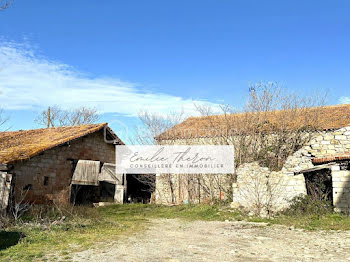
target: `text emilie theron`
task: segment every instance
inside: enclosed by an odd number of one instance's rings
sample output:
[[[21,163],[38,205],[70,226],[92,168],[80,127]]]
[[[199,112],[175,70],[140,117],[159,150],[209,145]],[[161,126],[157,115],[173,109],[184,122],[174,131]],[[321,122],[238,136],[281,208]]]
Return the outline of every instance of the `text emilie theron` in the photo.
[[[191,154],[191,147],[189,147],[184,151],[178,152],[174,152],[172,156],[167,155],[169,154],[164,155],[164,150],[166,149],[162,146],[159,150],[152,154],[148,156],[140,156],[138,151],[137,153],[137,151],[133,153],[133,154],[130,158],[130,162],[148,162],[152,163],[154,162],[183,163],[187,162],[188,163],[194,164],[206,162],[211,162],[215,160],[216,159],[210,156],[202,156],[197,152]],[[171,158],[175,158],[172,160],[171,162]]]

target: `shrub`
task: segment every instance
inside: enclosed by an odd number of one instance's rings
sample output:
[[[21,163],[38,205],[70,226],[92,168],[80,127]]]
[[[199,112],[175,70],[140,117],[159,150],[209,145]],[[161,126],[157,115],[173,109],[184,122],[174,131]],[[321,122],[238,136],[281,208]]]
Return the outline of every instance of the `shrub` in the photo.
[[[330,201],[313,199],[311,196],[307,195],[305,196],[299,196],[295,197],[290,201],[290,205],[287,209],[282,212],[282,214],[290,216],[294,216],[315,215],[324,215],[329,214],[333,212],[333,209],[331,204]]]

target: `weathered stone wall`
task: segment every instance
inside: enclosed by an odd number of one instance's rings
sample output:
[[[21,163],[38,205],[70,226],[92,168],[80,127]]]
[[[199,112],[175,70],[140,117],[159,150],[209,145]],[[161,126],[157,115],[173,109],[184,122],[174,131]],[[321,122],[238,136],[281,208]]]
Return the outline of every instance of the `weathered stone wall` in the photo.
[[[233,183],[233,206],[241,206],[253,211],[260,215],[269,212],[275,212],[288,206],[288,203],[292,198],[301,194],[306,194],[305,180],[303,175],[288,174],[282,171],[278,172],[271,172],[268,168],[259,166],[255,161],[254,163],[243,164],[236,170],[237,176],[237,183]]]
[[[11,188],[11,185],[12,175],[5,172],[0,172],[0,213],[7,208],[9,200],[9,196]]]
[[[253,183],[258,181],[262,183],[260,194],[258,194],[265,202],[269,197],[266,185],[268,179],[261,179],[265,177],[271,178],[280,177],[284,179],[279,179],[280,183],[279,190],[280,198],[275,202],[276,209],[280,209],[286,207],[289,200],[295,196],[302,194],[306,194],[305,182],[303,174],[295,175],[297,172],[315,167],[312,162],[313,157],[321,158],[337,154],[346,153],[350,151],[350,126],[338,130],[314,134],[309,143],[296,152],[291,156],[287,158],[286,162],[280,172],[270,172],[268,169],[260,167],[255,163],[246,164],[237,169],[237,184],[233,184],[235,188],[233,198],[237,203],[247,207],[251,207],[251,201],[247,201],[247,192],[252,192],[250,199],[255,197],[253,194],[256,187]],[[343,170],[337,170],[338,166],[332,171],[333,187],[333,202],[335,207],[342,211],[349,211],[350,203],[350,182],[349,171]]]
[[[350,126],[346,127],[317,136],[309,142],[309,146],[304,148],[309,151],[313,156],[318,157],[324,157],[325,155],[329,155],[343,153],[350,152]]]
[[[348,170],[341,170],[339,166],[333,166],[332,169],[332,174],[333,196],[333,203],[336,211],[341,211],[350,214],[350,171]]]
[[[314,157],[321,158],[336,154],[349,153],[350,151],[350,126],[333,131],[325,132],[314,134],[312,138],[309,143],[289,157],[284,165],[282,170],[286,172],[298,172],[305,169],[314,167],[312,160]]]
[[[68,144],[56,147],[46,151],[41,154],[23,162],[18,162],[14,164],[14,169],[10,172],[15,175],[15,195],[18,200],[25,194],[26,199],[37,203],[41,203],[56,200],[65,203],[69,201],[70,191],[70,185],[73,169],[72,162],[68,159],[80,160],[92,160],[111,163],[115,163],[115,148],[113,144],[104,143],[103,130],[97,132],[72,141]],[[30,188],[26,194],[24,188]],[[45,176],[48,184],[44,185]]]

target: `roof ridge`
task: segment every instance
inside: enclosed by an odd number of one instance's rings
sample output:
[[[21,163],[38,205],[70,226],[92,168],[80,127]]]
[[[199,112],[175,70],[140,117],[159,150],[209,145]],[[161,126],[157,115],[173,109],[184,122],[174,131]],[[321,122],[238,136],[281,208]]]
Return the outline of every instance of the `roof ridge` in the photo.
[[[106,122],[103,123],[89,124],[80,125],[64,126],[59,126],[46,128],[28,129],[21,130],[7,131],[0,131],[0,134],[8,133],[25,132],[35,131],[44,130],[52,130],[60,128],[74,128],[90,126],[100,126],[98,125],[105,126],[109,124]]]
[[[225,121],[225,115],[226,115],[228,119],[233,119],[248,116],[249,112],[243,112],[239,113],[203,116],[192,116],[177,124],[155,137],[158,140],[189,138],[209,137],[213,137],[209,132],[214,128],[216,133],[220,131],[221,126],[220,125],[221,121]],[[280,116],[282,112],[289,112],[293,113],[294,111],[299,114],[307,111],[311,114],[316,113],[320,114],[318,125],[314,126],[319,130],[333,130],[350,125],[350,104],[339,104],[335,105],[331,105],[301,108],[299,113],[292,109],[279,110],[262,112],[266,114],[267,119],[272,123]],[[291,125],[298,125],[298,121],[302,120],[302,116],[292,120]]]
[[[346,107],[350,107],[350,104],[348,103],[346,104],[327,105],[322,106],[318,106],[301,108],[295,108],[298,109],[316,109],[327,108]],[[236,115],[240,114],[251,113],[274,112],[278,112],[290,110],[294,110],[292,109],[281,109],[279,110],[266,111],[252,112],[243,112],[231,113],[227,113],[226,115]],[[199,116],[191,116],[187,118],[186,118],[185,122],[188,119],[192,119],[209,117],[218,116],[224,116],[225,114],[222,113],[223,114],[218,114]]]

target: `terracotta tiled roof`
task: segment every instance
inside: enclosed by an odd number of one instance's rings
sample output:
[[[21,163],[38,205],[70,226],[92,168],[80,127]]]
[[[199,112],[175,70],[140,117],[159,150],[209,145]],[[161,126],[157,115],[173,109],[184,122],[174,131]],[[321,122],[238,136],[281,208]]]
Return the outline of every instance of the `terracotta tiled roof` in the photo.
[[[219,115],[200,117],[190,117],[183,122],[171,128],[157,137],[157,140],[188,138],[213,137],[219,133],[217,132],[226,132],[227,126],[225,122],[228,118],[235,119],[231,122],[234,123],[236,119],[238,123],[247,116],[247,113],[237,113],[239,114]],[[308,118],[317,112],[318,119],[317,124],[314,128],[318,130],[335,130],[350,125],[350,104],[345,104],[341,105],[337,105],[320,107],[309,108],[306,114],[299,114],[296,119],[291,113],[288,121],[289,125],[294,128],[299,126],[300,128],[304,126]],[[279,116],[283,111],[275,111],[271,112],[266,112],[266,118],[270,126],[278,125],[281,118]]]
[[[0,164],[5,164],[20,160],[24,160],[34,156],[42,152],[73,140],[98,131],[106,127],[110,130],[111,135],[122,143],[120,139],[107,127],[107,123],[100,124],[93,124],[77,126],[60,127],[52,128],[5,132],[0,132]]]
[[[336,154],[327,156],[320,158],[315,158],[311,161],[315,164],[322,164],[337,161],[343,161],[350,160],[350,152],[342,154]]]

